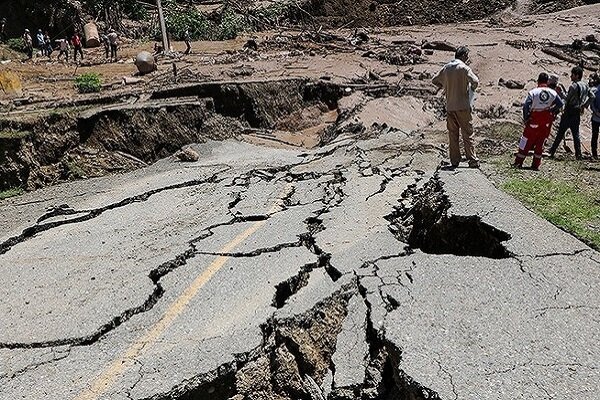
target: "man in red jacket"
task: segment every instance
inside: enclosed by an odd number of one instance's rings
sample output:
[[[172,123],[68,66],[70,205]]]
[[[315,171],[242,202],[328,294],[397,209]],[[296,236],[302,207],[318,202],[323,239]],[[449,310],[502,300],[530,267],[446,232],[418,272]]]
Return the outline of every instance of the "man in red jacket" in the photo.
[[[82,44],[81,39],[78,33],[76,32],[72,35],[71,42],[72,46],[73,44],[74,52],[74,61],[77,62],[77,55],[80,54],[82,60],[84,57],[82,49]]]
[[[538,170],[541,164],[544,143],[550,134],[553,122],[557,113],[563,106],[563,102],[556,91],[548,87],[549,76],[545,73],[541,73],[538,78],[538,87],[529,92],[523,107],[523,115],[525,123],[524,133],[519,143],[519,150],[514,162],[514,167],[521,168],[530,150],[534,150],[532,166],[532,170]]]

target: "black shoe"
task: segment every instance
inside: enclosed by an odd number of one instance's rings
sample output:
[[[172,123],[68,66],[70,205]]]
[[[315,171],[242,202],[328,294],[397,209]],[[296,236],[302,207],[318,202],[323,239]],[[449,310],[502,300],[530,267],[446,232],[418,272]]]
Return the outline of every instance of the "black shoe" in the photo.
[[[442,165],[440,168],[440,170],[445,171],[454,171],[456,170],[458,166],[456,165]]]
[[[440,164],[440,169],[443,170],[455,170],[458,166],[460,164],[451,164],[450,162],[446,161],[442,161]]]

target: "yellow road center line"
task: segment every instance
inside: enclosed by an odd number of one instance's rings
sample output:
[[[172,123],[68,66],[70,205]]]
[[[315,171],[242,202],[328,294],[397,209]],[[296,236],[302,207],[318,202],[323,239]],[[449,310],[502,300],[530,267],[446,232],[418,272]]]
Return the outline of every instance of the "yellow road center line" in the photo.
[[[227,256],[218,256],[169,307],[161,319],[136,341],[118,358],[111,363],[105,371],[92,382],[90,386],[82,391],[74,400],[96,400],[110,389],[115,382],[134,364],[135,358],[139,356],[147,345],[151,345],[170,327],[177,317],[183,313],[186,307],[190,303],[200,290],[225,264],[231,258]],[[218,253],[229,253],[260,229],[268,221],[262,220],[255,223],[224,246]],[[281,208],[282,199],[291,190],[292,184],[287,184],[283,193],[276,201],[268,213],[272,214]]]

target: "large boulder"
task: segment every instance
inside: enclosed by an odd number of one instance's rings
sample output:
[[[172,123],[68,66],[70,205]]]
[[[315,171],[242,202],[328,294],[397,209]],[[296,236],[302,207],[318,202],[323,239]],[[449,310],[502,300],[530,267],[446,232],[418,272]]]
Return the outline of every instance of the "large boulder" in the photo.
[[[153,55],[146,51],[139,52],[136,58],[135,64],[140,74],[147,74],[152,72],[156,70],[156,63]]]

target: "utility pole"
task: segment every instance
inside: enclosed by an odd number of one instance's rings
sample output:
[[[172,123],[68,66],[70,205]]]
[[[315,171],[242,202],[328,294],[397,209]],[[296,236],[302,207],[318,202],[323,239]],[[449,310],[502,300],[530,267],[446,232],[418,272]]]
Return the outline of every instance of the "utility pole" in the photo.
[[[156,0],[158,11],[159,21],[161,30],[163,47],[163,51],[166,53],[170,52],[170,48],[169,39],[168,40],[166,25],[164,16],[164,12],[162,6],[161,0]]]

